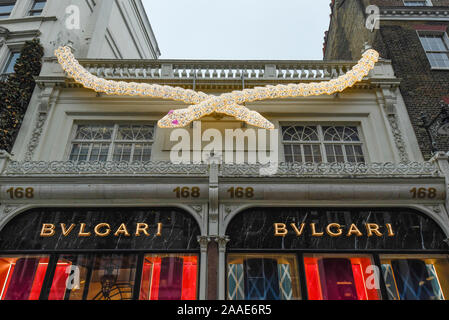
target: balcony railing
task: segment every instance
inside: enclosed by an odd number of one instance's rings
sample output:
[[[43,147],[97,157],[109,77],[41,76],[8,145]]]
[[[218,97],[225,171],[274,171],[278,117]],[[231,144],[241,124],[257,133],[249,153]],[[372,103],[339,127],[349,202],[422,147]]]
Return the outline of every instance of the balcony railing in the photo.
[[[112,79],[181,79],[232,80],[239,80],[243,79],[254,80],[328,80],[342,75],[349,71],[357,62],[351,61],[266,61],[210,60],[80,60],[80,62],[88,71],[97,76]],[[378,63],[386,63],[382,61]]]

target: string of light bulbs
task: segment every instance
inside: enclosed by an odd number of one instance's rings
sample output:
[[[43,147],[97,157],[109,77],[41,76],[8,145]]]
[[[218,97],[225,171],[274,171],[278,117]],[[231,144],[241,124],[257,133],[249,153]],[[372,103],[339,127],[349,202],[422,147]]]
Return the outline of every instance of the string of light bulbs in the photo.
[[[274,129],[274,125],[260,114],[245,107],[243,103],[265,100],[320,95],[325,94],[330,95],[344,90],[363,80],[374,67],[379,58],[379,53],[373,49],[366,50],[357,64],[347,73],[337,78],[328,81],[318,82],[258,87],[225,93],[219,96],[211,95],[184,88],[153,84],[107,80],[93,75],[82,66],[73,55],[69,47],[59,47],[55,52],[58,61],[66,73],[78,83],[89,89],[110,95],[142,96],[180,101],[190,105],[186,108],[171,111],[157,123],[159,127],[166,128],[184,127],[191,123],[215,112],[231,116],[250,125],[267,129]]]

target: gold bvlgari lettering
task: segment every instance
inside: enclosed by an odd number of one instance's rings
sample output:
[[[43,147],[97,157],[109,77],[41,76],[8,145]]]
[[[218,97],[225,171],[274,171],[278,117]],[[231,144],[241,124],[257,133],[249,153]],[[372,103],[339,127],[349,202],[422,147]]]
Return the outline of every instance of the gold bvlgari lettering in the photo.
[[[299,230],[297,226],[295,225],[297,224],[292,223],[291,226],[295,232],[298,237],[303,233],[305,225],[305,223],[302,223],[300,228]]]
[[[89,232],[90,228],[87,223],[81,223],[78,225],[73,223],[69,225],[62,223],[58,225],[47,223],[43,223],[40,233],[40,237],[53,237],[59,232],[65,237],[69,236],[79,225],[78,237],[89,237],[94,235],[100,237],[106,237],[112,234],[113,230],[115,230],[109,223],[100,223],[94,226],[93,227],[93,232]],[[135,223],[135,232],[134,234],[136,237],[143,236],[149,237],[151,234],[149,225],[145,223]],[[122,235],[129,237],[131,236],[129,229],[126,223],[122,223],[116,230],[117,231],[113,234],[116,238]],[[163,223],[158,223],[155,227],[155,236],[161,237],[163,232]]]
[[[91,236],[91,232],[85,232],[86,225],[85,223],[81,223],[79,234],[79,237],[87,237]]]
[[[359,237],[363,236],[362,232],[359,230],[355,224],[351,224],[351,225],[347,234],[347,237],[349,237],[353,235],[357,235],[355,236]]]
[[[123,234],[128,237],[130,236],[129,232],[128,231],[125,223],[122,223],[115,233],[114,235],[117,236],[121,235],[122,234]]]
[[[62,223],[60,224],[63,236],[66,237],[70,234],[73,229],[75,228],[76,224],[71,224],[69,228],[67,230],[66,228],[66,224]]]
[[[367,223],[366,225],[367,233],[368,237],[370,237],[374,234],[379,237],[383,236],[382,235],[382,234],[379,230],[379,225],[372,223]]]
[[[275,236],[278,237],[285,237],[288,233],[287,227],[286,224],[282,223],[275,223],[274,226],[275,232]]]
[[[53,224],[43,224],[40,235],[42,237],[51,237],[55,235],[55,225]]]
[[[321,228],[315,223],[310,223],[310,235],[316,237],[320,237],[324,236],[324,229],[328,236],[335,237],[345,236],[348,237],[354,236],[361,237],[365,235],[356,224],[352,223],[349,227],[335,223],[331,223]],[[288,226],[284,223],[274,223],[274,237],[286,237],[291,232],[299,237],[305,234],[306,223],[299,224],[292,223]],[[365,226],[366,232],[366,236],[370,237],[374,236],[381,237],[385,234],[381,233],[381,228],[387,231],[384,233],[390,237],[394,237],[395,233],[391,224],[386,224],[383,226],[373,223],[366,223]]]
[[[343,232],[340,224],[336,223],[330,223],[326,228],[326,233],[332,237],[336,237],[341,236]],[[337,230],[335,233],[334,231],[333,233],[332,228],[336,228]]]
[[[139,237],[141,232],[143,232],[146,236],[150,236],[150,235],[147,230],[148,230],[149,227],[148,224],[144,223],[138,223],[136,229],[136,233],[134,234],[138,237]]]
[[[316,237],[320,237],[324,235],[324,232],[317,232],[316,229],[316,223],[312,223],[310,224],[312,232],[312,236]]]
[[[100,237],[104,237],[108,236],[111,232],[111,228],[109,224],[105,223],[101,223],[97,225],[96,225],[94,229],[95,234]],[[107,229],[103,232],[101,232],[102,227]]]

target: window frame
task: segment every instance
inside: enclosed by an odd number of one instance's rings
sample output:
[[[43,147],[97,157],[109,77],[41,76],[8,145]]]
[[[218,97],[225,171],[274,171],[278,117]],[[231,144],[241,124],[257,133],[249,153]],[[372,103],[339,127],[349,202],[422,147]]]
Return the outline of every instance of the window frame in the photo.
[[[153,146],[155,142],[156,126],[154,121],[143,122],[141,121],[106,121],[89,121],[77,122],[73,124],[69,140],[64,157],[64,161],[71,161],[76,163],[83,162],[95,162],[97,161],[81,160],[70,160],[73,144],[77,143],[82,144],[89,144],[89,151],[87,157],[89,159],[92,149],[93,144],[104,144],[108,143],[109,145],[107,158],[105,162],[126,162],[124,161],[113,161],[114,153],[114,146],[117,144],[131,144],[132,148],[129,163],[136,162],[132,160],[135,149],[135,144],[141,143],[142,144],[151,144],[151,150],[150,161],[152,161],[153,155]],[[153,126],[153,140],[119,140],[115,138],[117,134],[120,125],[144,125]],[[113,129],[110,140],[87,140],[75,139],[79,125],[84,126],[112,125]]]
[[[309,299],[304,260],[304,256],[308,254],[317,254],[348,255],[371,255],[374,264],[380,272],[379,275],[379,282],[380,286],[379,290],[380,296],[380,301],[393,301],[388,299],[387,287],[381,270],[382,263],[381,262],[380,256],[385,255],[400,255],[405,254],[421,256],[422,255],[430,256],[435,255],[447,255],[449,260],[449,255],[446,251],[440,250],[394,250],[344,250],[340,249],[332,250],[327,249],[323,250],[309,249],[301,249],[297,250],[291,249],[286,250],[272,249],[227,249],[225,256],[225,284],[224,293],[226,301],[234,301],[228,299],[228,255],[237,254],[276,254],[280,255],[287,254],[296,254],[298,263],[299,273],[299,282],[301,294],[301,301],[308,301]],[[251,300],[243,300],[247,302]]]
[[[21,54],[20,50],[10,50],[8,53],[6,61],[2,68],[1,76],[2,75],[8,75],[13,74],[15,73],[14,68],[15,64],[16,64],[18,59],[19,59]],[[12,67],[12,72],[7,72],[8,68],[9,70],[10,65],[14,59],[14,57],[16,54],[18,55],[13,66]]]
[[[46,0],[32,0],[29,8],[27,11],[27,16],[31,17],[42,16],[45,9],[48,1]],[[44,3],[44,6],[41,8],[43,9],[34,9],[34,7],[36,3]],[[40,13],[36,15],[34,13]]]
[[[322,161],[312,163],[348,163],[346,151],[344,146],[349,145],[360,145],[363,153],[364,162],[353,162],[354,164],[365,163],[365,164],[369,163],[369,155],[364,136],[362,127],[360,123],[351,123],[343,122],[345,123],[325,122],[282,122],[279,124],[281,131],[281,140],[283,157],[284,163],[294,163],[286,161],[285,148],[286,145],[320,145],[320,149]],[[338,127],[342,126],[347,127],[356,127],[360,141],[325,141],[323,127],[327,126],[332,127]],[[319,141],[285,141],[283,135],[284,127],[296,127],[294,126],[316,127]],[[342,149],[345,160],[344,162],[329,162],[327,157],[326,146],[329,145],[340,145],[344,147]],[[301,156],[303,160],[305,157],[303,147],[301,150]],[[303,164],[307,162],[299,162]]]
[[[144,258],[149,255],[164,255],[168,254],[181,255],[193,255],[197,256],[198,262],[197,267],[196,300],[200,301],[200,290],[201,280],[200,276],[202,259],[199,247],[197,250],[192,249],[176,250],[150,250],[146,249],[136,250],[133,249],[129,250],[124,249],[116,250],[94,250],[90,249],[86,250],[82,249],[70,250],[46,251],[32,250],[17,250],[11,251],[7,250],[0,253],[0,257],[17,256],[30,256],[34,255],[45,256],[49,258],[49,262],[41,289],[38,301],[51,301],[48,300],[53,282],[57,264],[60,258],[69,255],[82,255],[91,260],[98,256],[111,255],[136,255],[137,257],[136,275],[135,275],[132,301],[140,301],[140,291],[142,280],[142,273]],[[85,288],[86,294],[89,288],[89,284]],[[92,300],[80,300],[83,301],[94,301]],[[88,282],[90,282],[90,275],[88,274],[89,279]]]
[[[413,5],[408,5],[405,3],[420,2],[425,2],[425,5],[423,6],[418,5],[419,7],[432,6],[433,6],[433,2],[432,4],[431,0],[403,0],[403,2],[404,6],[409,7],[413,7]]]
[[[447,60],[449,65],[449,38],[447,32],[439,31],[438,31],[417,30],[417,35],[421,44],[422,48],[424,51],[431,68],[431,70],[449,70],[449,67],[433,66],[431,61],[429,58],[428,54],[431,53],[445,53],[447,56],[448,60]],[[424,46],[422,38],[422,37],[426,36],[436,36],[441,37],[443,42],[447,49],[446,51],[427,51]]]
[[[7,1],[3,2],[0,2],[0,6],[12,6],[11,10],[7,16],[6,13],[0,13],[0,21],[2,20],[11,18],[13,12],[16,7],[17,1]]]

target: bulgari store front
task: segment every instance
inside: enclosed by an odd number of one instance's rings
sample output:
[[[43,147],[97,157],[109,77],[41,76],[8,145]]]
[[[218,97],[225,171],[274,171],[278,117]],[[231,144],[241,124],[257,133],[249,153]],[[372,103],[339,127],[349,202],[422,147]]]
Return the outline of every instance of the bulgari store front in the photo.
[[[36,209],[20,214],[8,223],[0,233],[0,300],[195,300],[198,296],[200,252],[197,238],[200,234],[200,229],[196,221],[188,213],[176,208],[50,208],[46,209]]]
[[[425,215],[413,209],[400,208],[254,208],[240,213],[234,217],[228,225],[226,234],[230,240],[227,246],[226,269],[226,291],[228,300],[430,300],[449,300],[449,253],[445,234],[437,224]]]

